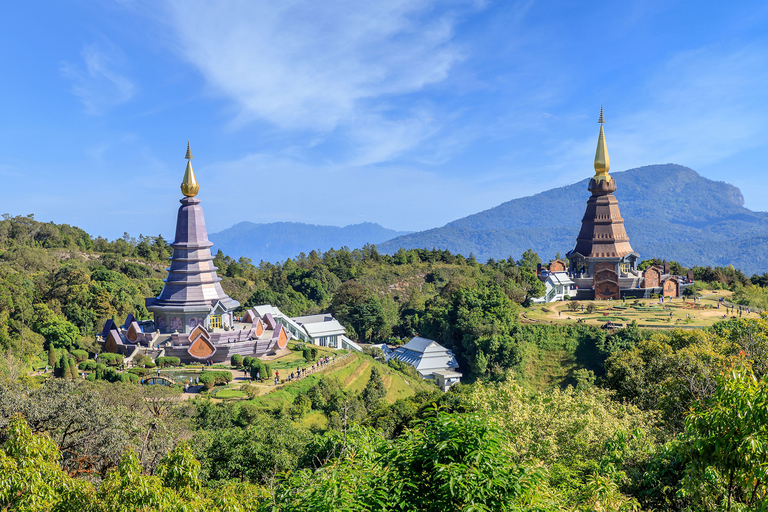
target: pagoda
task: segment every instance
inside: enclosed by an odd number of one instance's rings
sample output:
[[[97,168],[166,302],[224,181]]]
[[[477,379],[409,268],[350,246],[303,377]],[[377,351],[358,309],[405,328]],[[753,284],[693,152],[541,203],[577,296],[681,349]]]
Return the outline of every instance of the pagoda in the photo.
[[[638,287],[637,263],[639,256],[631,247],[619,209],[618,201],[613,194],[617,189],[616,183],[609,173],[610,163],[603,126],[605,122],[601,105],[599,120],[600,128],[594,165],[595,174],[590,180],[588,186],[591,196],[588,200],[575,248],[566,254],[569,261],[569,270],[576,279],[580,289],[585,288],[585,280],[590,280],[596,299],[620,299],[621,289]]]
[[[105,352],[124,354],[126,362],[135,361],[137,356],[148,356],[154,358],[161,356],[178,357],[183,363],[200,362],[226,362],[235,354],[255,357],[270,356],[285,352],[291,333],[269,313],[260,316],[255,310],[247,310],[240,318],[233,315],[240,304],[223,292],[210,249],[213,245],[208,239],[204,216],[197,194],[200,188],[191,165],[192,153],[188,142],[186,157],[187,163],[181,187],[183,197],[178,211],[174,243],[170,245],[173,251],[163,289],[157,297],[145,299],[147,308],[154,316],[154,320],[138,320],[130,313],[122,326],[117,325],[113,319],[108,319],[97,341]]]
[[[180,201],[181,205],[178,211],[175,235],[175,239],[171,246],[173,253],[164,286],[158,297],[146,299],[147,309],[154,314],[155,327],[162,333],[190,332],[200,325],[211,331],[217,328],[229,329],[233,327],[233,311],[239,306],[239,302],[229,297],[222,289],[210,249],[213,245],[208,239],[203,211],[198,198],[199,187],[191,163],[192,156],[188,141],[186,156],[187,161],[185,174],[180,188],[184,196]]]

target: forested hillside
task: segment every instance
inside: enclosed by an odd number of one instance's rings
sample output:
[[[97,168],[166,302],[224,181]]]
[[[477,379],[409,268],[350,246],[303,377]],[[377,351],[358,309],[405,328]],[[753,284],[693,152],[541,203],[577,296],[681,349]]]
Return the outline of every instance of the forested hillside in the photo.
[[[768,444],[768,319],[730,319],[703,330],[641,330],[635,325],[609,330],[577,323],[523,323],[519,314],[543,288],[533,272],[539,256],[527,250],[516,260],[480,262],[444,251],[402,250],[389,257],[372,247],[302,255],[278,265],[216,255],[225,290],[245,305],[270,302],[291,315],[331,310],[359,340],[401,342],[417,333],[438,340],[457,354],[465,382],[444,393],[425,385],[411,367],[395,361],[384,365],[373,350],[296,382],[246,383],[236,391],[227,385],[234,375],[260,371],[271,379],[271,366],[293,372],[294,364],[318,366],[308,347],[293,346],[291,363],[232,360],[232,365],[204,371],[200,398],[188,400],[180,387],[142,386],[139,381],[156,367],[176,364],[168,358],[142,361],[143,367],[120,371],[120,361],[106,353],[89,360],[94,332],[109,316],[121,320],[129,311],[144,317],[143,297],[159,292],[170,247],[160,236],[103,240],[70,226],[38,223],[31,217],[6,217],[0,224],[0,430],[0,506],[9,510],[160,511],[373,510],[513,510],[517,511],[724,510],[763,510],[767,502],[765,473]],[[750,305],[765,301],[768,275],[748,277],[732,267],[694,267],[694,296],[706,287],[731,290],[736,300]],[[547,363],[563,365],[556,378],[541,378]],[[38,375],[46,363],[56,367],[53,374]],[[672,261],[676,273],[685,269]]]

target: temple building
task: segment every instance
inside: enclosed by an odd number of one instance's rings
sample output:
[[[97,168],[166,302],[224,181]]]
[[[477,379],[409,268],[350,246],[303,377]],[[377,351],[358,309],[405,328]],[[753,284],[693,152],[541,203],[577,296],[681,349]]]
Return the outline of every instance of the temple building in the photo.
[[[686,277],[670,275],[668,267],[651,267],[642,272],[638,270],[639,254],[632,249],[620,211],[618,201],[614,194],[618,186],[609,173],[610,163],[604,131],[604,114],[601,106],[599,120],[600,128],[594,165],[595,175],[589,180],[588,189],[590,194],[574,248],[566,254],[568,263],[558,260],[551,262],[546,272],[539,272],[540,279],[547,282],[568,283],[570,290],[569,298],[584,299],[620,299],[626,297],[648,297],[652,294],[679,297],[690,280]],[[542,299],[546,302],[559,299],[558,294],[549,287],[548,294]]]
[[[138,355],[179,357],[184,362],[226,362],[234,354],[255,356],[274,355],[286,350],[287,343],[292,335],[285,326],[268,313],[261,315],[253,310],[246,311],[242,317],[236,317],[233,311],[241,305],[223,291],[214,264],[200,200],[196,197],[200,189],[191,164],[192,154],[188,143],[186,156],[187,164],[181,187],[183,196],[177,217],[175,238],[171,246],[173,252],[164,286],[158,297],[146,299],[147,309],[155,316],[153,321],[138,321],[130,314],[122,326],[117,326],[113,320],[108,320],[97,340],[106,352],[123,354],[129,360]]]
[[[175,239],[171,246],[173,252],[167,277],[162,291],[158,297],[146,299],[147,309],[154,314],[155,327],[162,333],[189,333],[200,324],[209,330],[233,327],[233,312],[241,303],[229,297],[222,289],[210,249],[213,245],[208,239],[203,211],[200,205],[201,201],[196,196],[199,189],[191,164],[192,154],[188,143],[186,157],[187,163],[181,190],[184,196],[180,201],[182,206],[178,210]]]

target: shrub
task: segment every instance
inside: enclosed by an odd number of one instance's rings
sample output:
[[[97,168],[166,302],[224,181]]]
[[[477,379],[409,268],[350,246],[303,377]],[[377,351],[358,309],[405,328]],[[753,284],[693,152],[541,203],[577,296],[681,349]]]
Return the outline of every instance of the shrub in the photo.
[[[199,377],[199,382],[204,386],[206,390],[212,389],[215,385],[215,377],[212,371],[208,371],[202,373]]]
[[[87,360],[89,361],[85,361],[85,370],[88,371],[93,371],[97,368],[97,363],[93,360]]]
[[[239,354],[233,354],[231,357],[231,366],[236,367],[238,368],[243,366],[243,357]]]
[[[98,363],[97,362],[95,370],[103,372],[107,367],[107,365],[103,363]]]
[[[166,356],[166,360],[169,364],[169,366],[178,366],[182,363],[179,357],[171,356],[167,357]]]
[[[318,350],[316,347],[312,347],[310,348],[311,356],[312,360],[317,360]]]
[[[89,381],[95,381],[96,379],[96,373],[90,373],[86,376],[86,380]]]
[[[146,369],[142,368],[132,368],[127,370],[128,373],[137,375],[138,376],[144,376],[148,374],[149,373]]]
[[[80,362],[77,367],[80,370],[86,370],[87,364],[87,362],[83,361],[84,362]]]
[[[254,360],[254,358],[250,356],[245,356],[243,360],[243,365],[250,368],[251,367]]]
[[[271,368],[269,364],[264,363],[263,366],[262,377],[265,378],[270,378],[272,377],[272,373]]]
[[[305,361],[309,362],[312,360],[310,348],[306,347],[302,350],[302,354],[305,360]]]
[[[109,353],[102,353],[98,355],[97,361],[102,362],[109,366],[117,366],[123,362],[123,356],[119,354]]]
[[[88,359],[88,352],[84,350],[83,350],[76,349],[69,352],[74,356],[78,363],[84,361]]]
[[[252,379],[256,379],[258,373],[261,378],[265,378],[264,370],[261,361],[258,359],[254,359],[251,364],[250,369],[250,374]]]

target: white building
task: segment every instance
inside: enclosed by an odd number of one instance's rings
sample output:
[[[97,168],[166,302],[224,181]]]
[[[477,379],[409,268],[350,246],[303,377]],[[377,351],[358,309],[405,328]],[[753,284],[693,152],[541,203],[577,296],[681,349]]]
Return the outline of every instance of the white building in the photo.
[[[453,353],[433,340],[420,337],[415,337],[406,344],[395,349],[389,358],[399,360],[414,367],[422,378],[436,380],[445,391],[453,384],[459,381],[462,374],[457,371],[459,366]]]
[[[295,317],[287,317],[277,307],[270,305],[261,305],[253,308],[260,318],[269,313],[278,323],[280,323],[297,339],[307,343],[330,348],[362,351],[361,347],[346,336],[346,330],[330,313]]]
[[[544,296],[532,300],[537,303],[545,303],[566,300],[565,296],[575,297],[576,293],[576,285],[570,278],[566,272],[554,272],[548,274],[544,282],[546,291]]]

